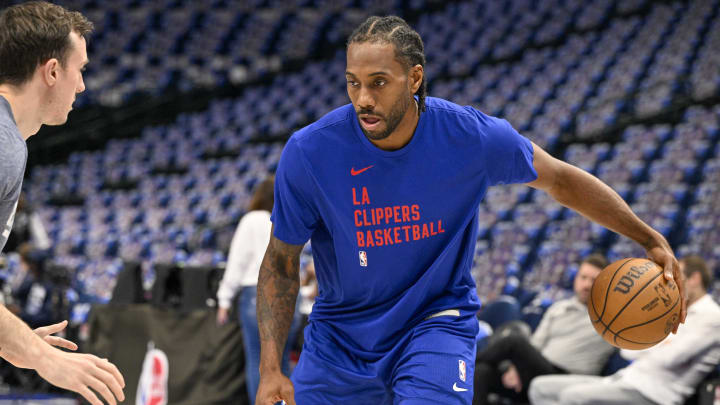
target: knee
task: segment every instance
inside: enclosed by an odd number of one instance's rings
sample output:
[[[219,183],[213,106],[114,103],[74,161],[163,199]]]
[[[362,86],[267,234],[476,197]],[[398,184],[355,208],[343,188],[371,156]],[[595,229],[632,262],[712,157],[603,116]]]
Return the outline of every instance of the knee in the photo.
[[[584,395],[583,397],[582,392],[580,392],[571,387],[566,389],[561,390],[558,394],[558,403],[565,405],[585,405],[590,403]]]
[[[560,404],[565,405],[576,404],[574,395],[566,395],[565,393],[569,388],[567,381],[563,380],[563,376],[551,375],[546,376],[539,376],[534,378],[529,385],[527,392],[531,405],[547,405]]]
[[[490,346],[490,350],[500,351],[504,351],[511,348],[524,344],[528,341],[526,337],[518,333],[510,333],[500,337]]]
[[[530,384],[528,388],[528,396],[530,403],[534,405],[538,405],[550,403],[554,402],[551,395],[547,391],[546,386],[543,382],[542,376],[533,379]]]
[[[528,341],[527,337],[519,333],[510,333],[510,334],[504,337],[503,339],[505,343],[512,346],[513,345],[522,344],[528,342]]]

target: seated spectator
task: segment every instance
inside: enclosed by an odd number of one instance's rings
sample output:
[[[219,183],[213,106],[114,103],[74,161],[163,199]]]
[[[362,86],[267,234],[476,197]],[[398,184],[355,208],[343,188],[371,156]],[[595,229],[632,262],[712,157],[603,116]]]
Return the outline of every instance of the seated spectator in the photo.
[[[593,281],[607,264],[604,256],[593,254],[584,259],[581,263],[574,281],[574,297],[556,302],[548,309],[530,340],[521,335],[511,334],[492,341],[477,357],[474,381],[474,405],[487,404],[489,394],[494,393],[517,402],[527,402],[527,387],[534,378],[541,375],[563,373],[590,374],[599,374],[603,365],[614,349],[599,336],[593,327],[587,311],[587,305]]]
[[[17,290],[13,292],[15,302],[8,308],[34,329],[48,324],[58,322],[63,319],[57,319],[53,306],[57,304],[53,299],[56,288],[46,275],[44,259],[26,243],[19,247],[20,259],[20,265],[24,268],[25,276]]]
[[[552,375],[539,377],[530,384],[529,396],[533,405],[561,404],[566,405],[589,404],[673,405],[682,403],[693,394],[697,385],[720,361],[720,307],[706,292],[712,281],[712,275],[704,261],[696,256],[688,256],[679,262],[685,276],[685,289],[688,295],[688,310],[685,324],[681,325],[676,335],[672,334],[657,346],[638,352],[643,354],[626,367],[607,377],[570,375]]]
[[[18,201],[12,229],[5,246],[3,250],[7,252],[13,251],[17,251],[23,244],[30,243],[34,250],[46,250],[51,247],[51,243],[42,220],[40,216],[27,201],[24,193],[21,193]]]

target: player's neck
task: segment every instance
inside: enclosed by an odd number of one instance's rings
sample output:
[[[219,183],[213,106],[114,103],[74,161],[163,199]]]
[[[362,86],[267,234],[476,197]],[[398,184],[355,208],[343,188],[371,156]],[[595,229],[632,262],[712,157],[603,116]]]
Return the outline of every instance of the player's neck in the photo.
[[[691,291],[688,295],[688,299],[687,306],[689,307],[696,302],[702,298],[707,294],[705,293],[707,292],[703,291],[698,294],[693,294]]]
[[[400,149],[409,143],[413,136],[419,121],[419,111],[416,100],[414,107],[408,108],[405,114],[400,122],[393,132],[387,137],[381,140],[373,140],[368,138],[374,145],[383,150],[392,151]]]
[[[6,99],[10,105],[15,122],[22,137],[26,140],[31,136],[38,132],[42,124],[41,118],[39,112],[41,107],[39,103],[41,97],[34,92],[30,82],[21,88],[5,84],[0,85],[0,95]]]

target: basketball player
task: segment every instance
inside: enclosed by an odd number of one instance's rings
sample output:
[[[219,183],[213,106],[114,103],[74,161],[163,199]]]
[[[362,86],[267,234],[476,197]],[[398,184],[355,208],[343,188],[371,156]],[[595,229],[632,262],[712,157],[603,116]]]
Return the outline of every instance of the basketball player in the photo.
[[[538,377],[531,382],[528,394],[533,405],[678,405],[691,396],[700,382],[720,361],[720,307],[707,292],[712,283],[712,274],[703,259],[697,256],[687,256],[679,262],[684,275],[684,287],[688,294],[688,309],[687,324],[675,335],[670,335],[662,342],[650,349],[639,351],[621,351],[624,357],[629,352],[638,357],[631,364],[609,377],[578,375],[551,375]]]
[[[26,140],[40,129],[41,125],[59,125],[65,122],[77,94],[85,90],[82,73],[87,61],[85,36],[91,32],[92,24],[83,15],[46,2],[29,2],[7,8],[0,13],[0,251],[5,244],[10,232],[22,182],[27,156]],[[89,354],[69,353],[50,346],[55,345],[75,350],[76,346],[72,343],[51,335],[64,329],[66,322],[33,331],[4,307],[0,305],[0,356],[17,367],[35,369],[41,377],[54,385],[77,392],[94,405],[103,404],[92,390],[98,393],[110,404],[116,404],[116,399],[124,400],[122,389],[124,382],[119,370],[108,361]]]
[[[347,91],[352,103],[337,109],[292,136],[285,147],[277,172],[272,236],[259,273],[257,310],[262,346],[257,404],[266,405],[282,399],[291,404],[471,404],[473,392],[473,372],[478,325],[475,315],[480,306],[470,271],[477,235],[477,209],[489,185],[524,183],[548,193],[556,200],[592,220],[643,245],[649,257],[664,267],[666,279],[680,278],[677,262],[665,238],[639,219],[613,190],[588,173],[555,159],[515,131],[508,122],[444,100],[426,97],[425,61],[422,38],[399,17],[370,17],[353,32],[348,41],[346,67]],[[298,291],[298,258],[305,241],[311,238],[319,292],[306,330],[302,354],[290,381],[279,369]]]

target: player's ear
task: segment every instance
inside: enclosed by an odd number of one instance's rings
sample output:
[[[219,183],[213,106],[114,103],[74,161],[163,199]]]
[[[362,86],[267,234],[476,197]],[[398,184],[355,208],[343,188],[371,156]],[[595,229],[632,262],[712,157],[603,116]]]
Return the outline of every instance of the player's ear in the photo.
[[[43,79],[48,86],[54,86],[57,80],[58,71],[59,67],[59,61],[55,58],[51,58],[44,63],[37,66]]]
[[[422,83],[424,76],[424,70],[421,65],[417,64],[410,68],[409,75],[408,74],[409,79],[409,83],[411,92],[413,94],[418,91]]]

